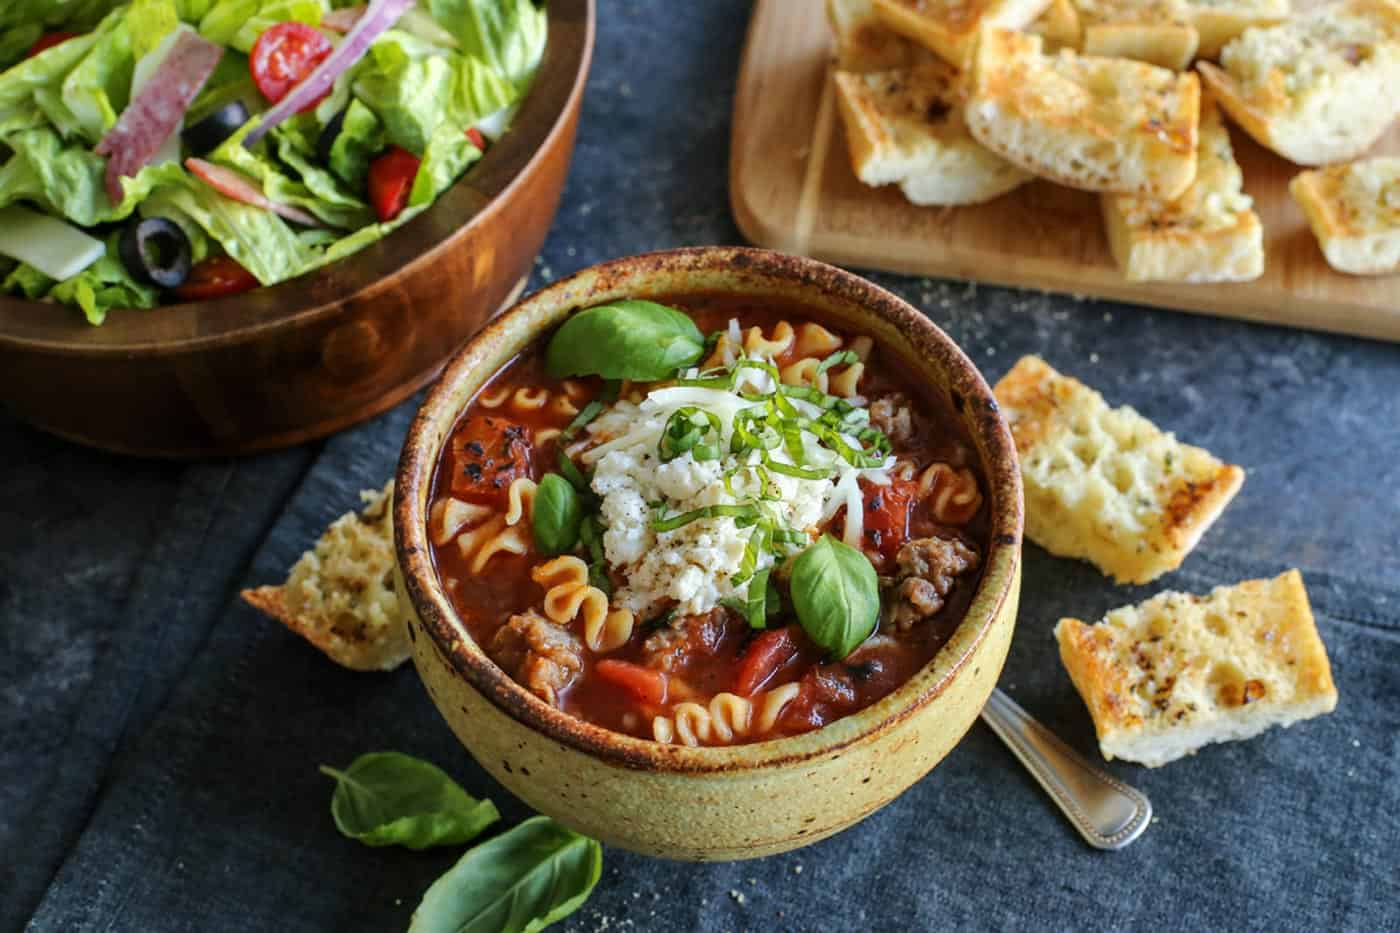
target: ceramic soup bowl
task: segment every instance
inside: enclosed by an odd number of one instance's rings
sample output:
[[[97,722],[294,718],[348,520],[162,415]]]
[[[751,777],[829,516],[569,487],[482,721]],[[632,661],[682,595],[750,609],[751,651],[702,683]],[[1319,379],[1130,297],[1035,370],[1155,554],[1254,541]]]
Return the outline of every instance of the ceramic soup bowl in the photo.
[[[999,677],[1013,632],[1021,575],[1022,496],[1014,445],[986,381],[951,339],[910,304],[853,274],[810,260],[744,248],[698,248],[641,255],[588,268],[523,300],[470,341],[449,364],[416,416],[400,458],[394,506],[398,588],[419,674],[449,726],[485,769],[528,805],[590,836],[639,853],[687,860],[728,860],[768,855],[812,843],[868,817],[930,771],[967,732]],[[621,298],[717,293],[801,302],[817,315],[874,338],[885,360],[901,366],[929,392],[947,396],[971,438],[987,488],[991,524],[983,573],[968,611],[938,655],[902,686],[868,708],[803,735],[728,747],[670,746],[611,731],[553,708],[517,684],[474,641],[443,588],[433,564],[426,525],[435,466],[461,412],[481,385],[531,343],[545,336],[574,310]]]

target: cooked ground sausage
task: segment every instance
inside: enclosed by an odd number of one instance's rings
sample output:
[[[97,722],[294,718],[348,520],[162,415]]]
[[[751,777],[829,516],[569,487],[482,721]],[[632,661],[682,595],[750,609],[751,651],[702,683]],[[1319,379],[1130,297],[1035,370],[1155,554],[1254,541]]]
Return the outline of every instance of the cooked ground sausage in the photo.
[[[898,573],[885,601],[885,624],[903,632],[941,610],[958,577],[978,567],[979,555],[960,540],[938,537],[912,539],[903,545],[896,556]]]
[[[902,394],[894,393],[871,401],[869,409],[871,423],[888,437],[893,443],[905,443],[912,437],[913,431],[912,418],[907,399]]]
[[[488,654],[514,679],[550,705],[559,706],[559,692],[568,687],[583,669],[583,644],[570,630],[550,622],[534,612],[512,615],[508,622],[498,630],[491,642]]]
[[[680,617],[648,637],[643,645],[643,661],[648,667],[669,673],[680,670],[690,657],[715,655],[726,633],[729,619],[729,612],[720,606],[706,613]]]

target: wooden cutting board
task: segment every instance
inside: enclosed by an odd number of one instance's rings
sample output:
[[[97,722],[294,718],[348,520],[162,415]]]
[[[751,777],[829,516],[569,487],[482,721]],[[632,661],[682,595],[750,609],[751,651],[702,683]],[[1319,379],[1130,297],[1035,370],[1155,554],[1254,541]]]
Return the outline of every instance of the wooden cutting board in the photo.
[[[1265,230],[1266,272],[1254,282],[1210,285],[1129,283],[1119,276],[1102,229],[1097,196],[1037,180],[985,205],[954,208],[918,207],[906,201],[895,186],[875,189],[860,184],[852,172],[830,79],[831,41],[820,0],[757,0],[752,18],[737,87],[730,160],[730,197],[735,219],[745,236],[758,245],[850,266],[1035,288],[1400,341],[1400,275],[1364,278],[1335,273],[1325,262],[1302,213],[1286,192],[1288,181],[1300,169],[1256,144],[1244,133],[1231,126],[1232,142]],[[1376,152],[1400,154],[1399,125],[1378,146]]]

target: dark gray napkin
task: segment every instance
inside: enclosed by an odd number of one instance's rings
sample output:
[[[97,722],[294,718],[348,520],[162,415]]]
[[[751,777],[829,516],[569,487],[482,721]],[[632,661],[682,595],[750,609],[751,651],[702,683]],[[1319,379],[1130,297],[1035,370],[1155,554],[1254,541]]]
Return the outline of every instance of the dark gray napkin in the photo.
[[[1342,698],[1336,714],[1244,743],[1217,747],[1157,771],[1116,764],[1109,770],[1143,788],[1153,799],[1158,819],[1138,843],[1116,855],[1088,850],[998,740],[981,724],[925,779],[863,824],[810,848],[756,862],[700,866],[652,860],[609,849],[602,884],[566,929],[708,930],[1009,929],[1100,927],[1382,929],[1400,921],[1395,851],[1400,847],[1400,627],[1394,614],[1400,595],[1325,575],[1306,574]],[[367,848],[338,836],[327,811],[331,784],[315,770],[318,763],[344,764],[366,750],[397,749],[434,760],[475,793],[498,801],[509,825],[527,812],[474,764],[442,723],[409,667],[385,676],[341,671],[280,626],[233,602],[207,635],[202,650],[147,731],[114,768],[90,822],[32,921],[34,930],[386,930],[402,928],[425,887],[455,860],[458,849],[427,853]],[[1087,565],[1052,558],[1029,546],[1021,618],[1001,685],[1078,749],[1095,755],[1091,723],[1055,657],[1050,628],[1063,613],[1090,617],[1149,592],[1111,587]],[[329,442],[253,561],[249,584],[277,580],[322,527],[390,472],[410,409],[405,408]],[[1281,569],[1242,563],[1205,551],[1166,583],[1194,591]]]

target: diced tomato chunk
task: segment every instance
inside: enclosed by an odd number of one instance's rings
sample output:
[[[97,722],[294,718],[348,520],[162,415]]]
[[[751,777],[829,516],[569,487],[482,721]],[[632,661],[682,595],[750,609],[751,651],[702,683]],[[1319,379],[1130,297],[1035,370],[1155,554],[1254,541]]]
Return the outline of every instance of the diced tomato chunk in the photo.
[[[619,687],[640,702],[651,705],[665,704],[667,697],[668,679],[666,674],[643,666],[619,660],[605,659],[597,662],[593,668],[600,678]]]
[[[74,32],[56,31],[44,34],[29,48],[26,57],[32,58],[47,50],[79,35]]]
[[[397,217],[407,205],[421,161],[418,157],[398,146],[392,146],[371,162],[368,174],[368,185],[370,200],[381,222],[387,222]]]
[[[471,127],[466,130],[466,134],[475,147],[484,152],[487,147],[486,140],[480,130],[475,127]]]
[[[493,415],[474,414],[469,416],[454,432],[450,444],[451,490],[454,496],[465,500],[493,504],[504,502],[510,484],[517,478],[531,476],[532,449],[527,428],[511,420]]]
[[[799,648],[792,625],[782,628],[765,631],[751,642],[747,648],[736,676],[734,690],[740,696],[752,696],[782,667],[798,655]]]
[[[186,301],[209,300],[239,294],[258,287],[260,283],[255,277],[231,257],[221,255],[208,257],[193,266],[185,282],[174,289],[176,295]]]
[[[896,480],[885,486],[862,483],[862,489],[865,495],[864,536],[862,549],[871,559],[877,571],[885,572],[892,566],[896,553],[908,538],[911,509],[917,497],[917,485],[915,481]]]
[[[255,42],[249,56],[249,68],[255,83],[263,95],[271,102],[277,102],[312,73],[318,65],[334,51],[334,47],[328,38],[317,29],[301,22],[283,22],[267,28]],[[328,88],[325,93],[305,105],[299,112],[306,112],[331,93]]]

